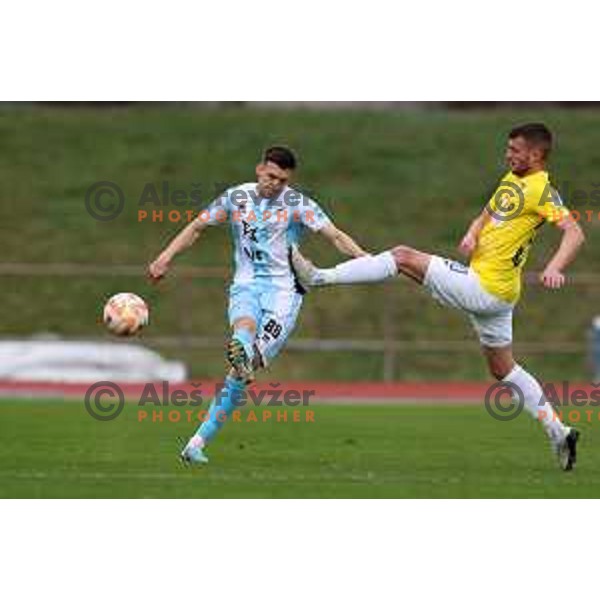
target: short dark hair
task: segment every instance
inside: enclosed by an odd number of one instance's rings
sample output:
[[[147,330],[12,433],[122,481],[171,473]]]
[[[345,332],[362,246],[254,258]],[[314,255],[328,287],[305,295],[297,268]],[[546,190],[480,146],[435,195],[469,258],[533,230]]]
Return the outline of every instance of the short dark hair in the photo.
[[[549,154],[553,146],[553,136],[550,130],[542,123],[529,123],[513,128],[509,135],[509,139],[515,139],[521,137],[531,145],[536,146],[542,149],[545,157]]]
[[[296,156],[292,150],[284,146],[272,146],[267,149],[264,154],[263,161],[264,163],[271,162],[283,169],[288,170],[296,170],[297,162]]]

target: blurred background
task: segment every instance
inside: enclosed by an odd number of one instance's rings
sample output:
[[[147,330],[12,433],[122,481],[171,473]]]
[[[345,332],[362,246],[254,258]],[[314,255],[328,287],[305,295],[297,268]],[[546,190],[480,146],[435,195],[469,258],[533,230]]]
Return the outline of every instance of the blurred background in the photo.
[[[589,241],[571,272],[570,285],[558,293],[543,291],[534,278],[561,238],[550,226],[542,230],[527,267],[529,283],[516,313],[515,344],[518,359],[544,380],[586,380],[593,373],[591,325],[597,313],[600,252],[595,242],[600,216],[600,200],[594,203],[592,193],[600,188],[600,109],[592,103],[242,103],[7,103],[0,105],[0,218],[4,251],[0,263],[0,343],[8,343],[22,362],[31,358],[31,346],[13,344],[37,340],[141,345],[186,368],[188,378],[219,378],[224,372],[223,346],[227,331],[226,308],[231,256],[227,226],[212,229],[178,262],[172,276],[155,288],[145,281],[145,266],[185,224],[186,211],[198,208],[189,197],[199,191],[202,207],[230,185],[252,180],[263,148],[276,143],[291,145],[301,157],[296,185],[316,198],[338,225],[371,251],[380,251],[400,243],[458,259],[456,246],[471,219],[480,211],[506,169],[503,162],[506,133],[524,121],[543,121],[554,131],[557,141],[550,174],[570,208],[580,210]],[[319,290],[308,295],[295,334],[269,373],[273,380],[412,381],[488,379],[475,336],[462,314],[441,308],[407,279],[384,285]],[[114,292],[137,292],[151,304],[151,325],[133,341],[115,341],[100,324],[103,304]],[[113,182],[124,194],[123,211],[113,220],[99,221],[86,208],[86,193],[97,182]],[[303,251],[321,265],[332,265],[341,258],[318,236],[307,236]],[[8,361],[0,378],[11,379],[19,369]],[[79,356],[92,346],[71,346]],[[106,359],[91,353],[92,362]],[[151,216],[140,220],[140,210]]]

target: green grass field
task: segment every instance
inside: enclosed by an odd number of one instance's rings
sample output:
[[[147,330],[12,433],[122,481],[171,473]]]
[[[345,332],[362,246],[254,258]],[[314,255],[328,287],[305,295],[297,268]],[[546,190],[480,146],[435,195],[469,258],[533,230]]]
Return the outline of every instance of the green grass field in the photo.
[[[184,469],[177,461],[178,437],[187,437],[193,430],[193,424],[138,422],[138,406],[127,404],[123,413],[114,422],[98,423],[86,413],[82,402],[49,400],[4,400],[0,402],[0,497],[73,498],[444,498],[587,498],[600,496],[600,466],[595,458],[600,441],[598,415],[593,423],[579,424],[583,433],[578,470],[565,474],[557,470],[539,426],[524,416],[509,424],[492,420],[481,406],[408,406],[404,405],[314,406],[315,423],[229,423],[210,451],[211,465],[201,470]]]

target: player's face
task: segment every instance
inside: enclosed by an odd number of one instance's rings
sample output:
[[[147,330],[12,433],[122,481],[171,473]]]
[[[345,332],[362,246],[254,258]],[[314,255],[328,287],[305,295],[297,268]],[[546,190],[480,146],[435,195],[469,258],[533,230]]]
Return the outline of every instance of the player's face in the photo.
[[[527,173],[538,164],[541,158],[541,154],[539,149],[529,145],[523,137],[518,137],[513,139],[509,139],[506,151],[506,162],[513,173],[519,177]]]
[[[256,169],[259,192],[263,197],[271,199],[279,196],[290,180],[291,175],[291,171],[284,169],[273,163],[267,162],[258,165]]]

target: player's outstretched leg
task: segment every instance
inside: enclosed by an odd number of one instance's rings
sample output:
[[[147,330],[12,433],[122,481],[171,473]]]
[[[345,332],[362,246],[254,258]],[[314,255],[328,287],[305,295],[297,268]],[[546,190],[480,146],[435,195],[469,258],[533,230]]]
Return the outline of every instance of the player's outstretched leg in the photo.
[[[223,388],[214,399],[209,409],[208,416],[188,443],[181,454],[181,458],[185,464],[200,465],[208,464],[208,459],[205,453],[205,449],[216,436],[242,398],[246,388],[246,383],[231,375],[226,378]]]
[[[522,367],[514,362],[511,347],[505,348],[484,348],[484,352],[488,360],[490,370],[496,378],[509,384],[513,389],[513,395],[516,402],[522,402],[525,409],[532,417],[542,423],[544,429],[550,441],[552,448],[558,459],[560,468],[565,471],[569,471],[574,468],[577,457],[577,445],[579,434],[575,429],[564,425],[545,395],[541,386],[535,378]]]
[[[291,254],[293,267],[300,284],[305,288],[320,286],[342,284],[351,284],[383,281],[397,275],[398,271],[392,252],[385,252],[376,256],[366,256],[348,261],[329,269],[318,268],[301,254],[294,246]]]
[[[432,257],[427,254],[406,246],[398,246],[392,250],[373,256],[366,256],[341,263],[330,269],[324,269],[318,268],[302,255],[296,247],[292,247],[291,256],[292,264],[296,275],[301,285],[306,289],[316,286],[353,284],[381,282],[392,278],[401,273],[413,279],[419,283],[423,283]]]

